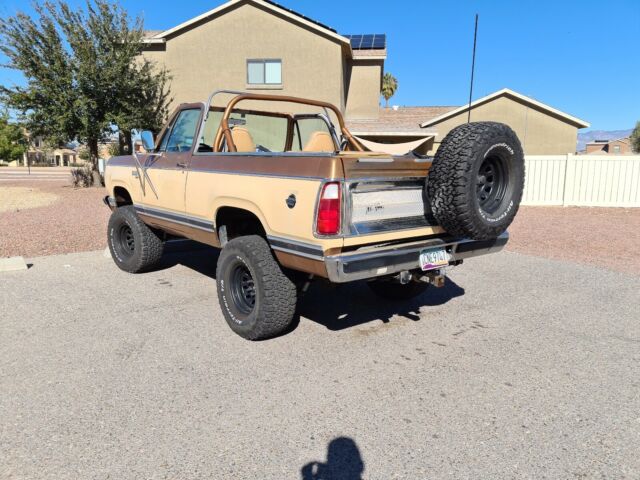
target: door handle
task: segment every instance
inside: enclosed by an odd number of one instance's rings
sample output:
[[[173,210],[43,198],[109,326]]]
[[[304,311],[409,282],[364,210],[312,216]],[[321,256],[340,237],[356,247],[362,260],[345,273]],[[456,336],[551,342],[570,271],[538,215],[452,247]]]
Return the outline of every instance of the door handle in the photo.
[[[182,168],[186,168],[187,164],[184,162],[179,162],[175,165],[178,167]]]

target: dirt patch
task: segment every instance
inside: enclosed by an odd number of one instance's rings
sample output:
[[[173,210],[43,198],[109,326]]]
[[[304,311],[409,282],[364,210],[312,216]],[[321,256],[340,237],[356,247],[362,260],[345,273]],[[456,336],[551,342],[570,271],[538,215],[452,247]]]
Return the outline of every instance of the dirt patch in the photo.
[[[20,255],[28,257],[102,249],[106,247],[106,227],[110,212],[101,199],[107,194],[103,188],[72,188],[66,178],[59,182],[34,181],[27,187],[42,193],[55,196],[58,200],[49,205],[0,213],[0,257],[4,257]],[[18,187],[25,188],[23,184],[3,184],[0,190]]]
[[[57,201],[59,197],[52,193],[43,191],[37,188],[25,187],[12,187],[0,186],[0,212],[15,212],[28,209],[48,206]]]
[[[509,230],[511,237],[506,249],[526,254],[598,266],[614,270],[640,275],[640,257],[636,251],[638,236],[640,229],[640,208],[539,207],[522,207]]]

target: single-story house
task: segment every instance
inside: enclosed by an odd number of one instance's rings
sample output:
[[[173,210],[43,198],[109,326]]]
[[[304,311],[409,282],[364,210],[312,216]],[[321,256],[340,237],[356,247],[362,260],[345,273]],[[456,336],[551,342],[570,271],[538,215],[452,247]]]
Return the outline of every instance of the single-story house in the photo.
[[[632,147],[630,137],[622,138],[610,140],[596,140],[586,144],[585,154],[610,155],[629,155],[634,153]]]

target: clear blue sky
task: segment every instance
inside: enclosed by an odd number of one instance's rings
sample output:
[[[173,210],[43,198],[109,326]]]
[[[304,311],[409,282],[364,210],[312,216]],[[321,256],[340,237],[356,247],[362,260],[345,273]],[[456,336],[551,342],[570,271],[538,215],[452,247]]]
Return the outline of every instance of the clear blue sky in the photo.
[[[638,47],[640,40],[640,0],[595,1],[591,0],[477,0],[438,1],[422,0],[386,2],[367,0],[277,0],[283,5],[337,29],[339,33],[386,33],[388,37],[388,59],[385,67],[399,79],[399,90],[391,103],[402,105],[460,105],[467,102],[474,14],[480,14],[474,98],[508,87],[590,122],[593,129],[609,130],[631,128],[640,117],[640,64]],[[221,4],[223,0],[120,0],[132,14],[142,13],[147,29],[167,29]],[[23,0],[0,0],[0,15],[10,15],[27,3]],[[0,84],[17,80],[18,76],[0,68]],[[83,0],[69,0],[71,4],[82,4]]]

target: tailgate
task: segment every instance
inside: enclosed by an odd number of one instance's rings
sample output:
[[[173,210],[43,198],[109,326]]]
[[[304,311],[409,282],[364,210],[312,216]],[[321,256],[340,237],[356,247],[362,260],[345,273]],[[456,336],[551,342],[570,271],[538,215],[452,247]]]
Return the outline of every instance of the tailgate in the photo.
[[[348,236],[358,236],[387,233],[402,230],[432,227],[427,214],[430,210],[425,194],[425,180],[431,163],[431,159],[421,159],[410,156],[396,157],[380,155],[351,155],[343,157],[343,163],[345,175],[345,220]],[[421,235],[435,233],[432,228],[428,231],[414,234]]]

